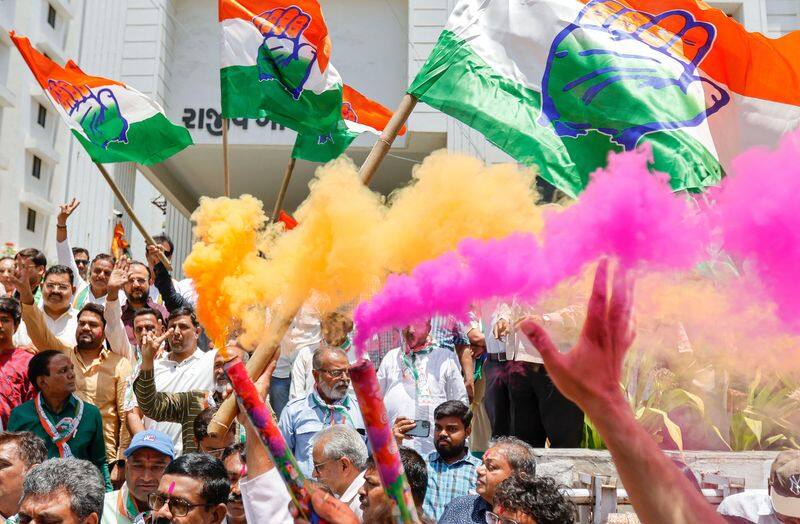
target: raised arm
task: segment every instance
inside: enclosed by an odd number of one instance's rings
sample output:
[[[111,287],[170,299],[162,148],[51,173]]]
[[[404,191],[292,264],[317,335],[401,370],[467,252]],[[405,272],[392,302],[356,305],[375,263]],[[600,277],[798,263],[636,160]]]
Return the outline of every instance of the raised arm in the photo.
[[[168,311],[173,311],[178,308],[185,307],[193,308],[193,304],[182,296],[175,288],[170,274],[165,267],[162,262],[160,262],[158,253],[161,249],[160,246],[151,245],[147,247],[147,254],[148,260],[153,269],[155,277],[155,285],[162,297],[164,304]]]
[[[56,248],[58,263],[68,267],[73,271],[76,289],[81,289],[87,282],[81,277],[75,262],[68,236],[67,222],[69,217],[80,204],[80,202],[73,198],[71,202],[60,206],[60,211],[57,217]]]
[[[125,257],[121,257],[115,265],[108,282],[108,289],[104,314],[106,322],[106,338],[110,345],[111,351],[126,358],[132,363],[137,361],[136,355],[131,345],[121,318],[121,307],[119,299],[119,291],[129,279],[129,260]]]
[[[550,377],[561,392],[581,407],[594,424],[610,451],[620,477],[640,521],[646,524],[689,524],[701,522],[708,524],[720,524],[725,523],[714,509],[662,452],[648,433],[637,423],[619,384],[624,357],[635,336],[632,317],[633,297],[633,280],[624,270],[617,270],[614,275],[613,292],[609,299],[607,285],[608,263],[603,259],[598,267],[585,321],[579,340],[569,353],[561,354],[543,328],[531,318],[523,319],[517,326],[541,354]]]
[[[35,348],[37,353],[46,350],[53,349],[67,353],[72,349],[57,338],[53,332],[47,327],[44,313],[40,308],[35,305],[33,292],[30,286],[29,276],[25,271],[8,277],[18,290],[22,307],[22,319],[25,324],[27,330],[27,334]]]

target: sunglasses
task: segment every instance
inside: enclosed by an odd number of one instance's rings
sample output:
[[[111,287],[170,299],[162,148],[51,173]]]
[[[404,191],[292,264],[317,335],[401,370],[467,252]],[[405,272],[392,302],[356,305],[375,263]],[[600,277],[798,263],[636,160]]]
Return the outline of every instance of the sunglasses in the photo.
[[[192,504],[182,499],[169,497],[160,493],[151,493],[148,497],[148,501],[153,511],[159,511],[166,503],[172,516],[179,517],[186,516],[193,508],[200,507],[210,506],[210,504],[203,503],[201,504]]]
[[[520,524],[515,520],[499,516],[492,512],[486,512],[486,519],[488,524]]]

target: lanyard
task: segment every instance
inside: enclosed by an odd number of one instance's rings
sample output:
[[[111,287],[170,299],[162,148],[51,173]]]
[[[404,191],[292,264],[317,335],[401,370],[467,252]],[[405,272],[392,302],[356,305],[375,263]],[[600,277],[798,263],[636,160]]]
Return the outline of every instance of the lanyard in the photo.
[[[348,412],[349,400],[347,396],[345,396],[341,404],[327,404],[320,398],[315,390],[312,390],[311,399],[315,406],[327,410],[331,420],[331,427],[337,423],[334,415],[335,411],[341,413],[343,419],[350,423],[351,427],[356,428]]]
[[[34,400],[36,410],[41,424],[48,435],[57,447],[61,458],[72,457],[72,453],[68,443],[76,434],[83,414],[84,402],[80,399],[72,395],[78,402],[77,414],[74,418],[64,417],[55,425],[51,422],[44,412],[42,405],[42,396],[40,392]],[[64,427],[63,431],[58,431],[62,424],[69,424]]]
[[[415,382],[415,386],[418,386],[419,378],[419,372],[416,368],[416,359],[418,355],[425,355],[430,353],[433,349],[433,345],[429,345],[417,351],[403,351],[402,356],[402,363],[410,372]]]

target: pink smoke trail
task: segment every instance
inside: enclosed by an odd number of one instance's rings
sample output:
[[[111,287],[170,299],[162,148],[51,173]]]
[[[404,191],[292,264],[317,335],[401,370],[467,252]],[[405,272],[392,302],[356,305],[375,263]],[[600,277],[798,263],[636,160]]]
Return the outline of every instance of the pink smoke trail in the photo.
[[[650,173],[646,165],[651,158],[649,149],[645,148],[638,151],[610,156],[607,170],[594,173],[591,182],[576,204],[561,212],[547,214],[542,242],[531,234],[514,234],[499,240],[484,241],[468,239],[461,242],[456,251],[419,265],[410,275],[392,275],[380,293],[357,307],[354,319],[358,328],[356,347],[360,347],[373,334],[388,327],[405,325],[414,320],[437,314],[451,314],[464,317],[473,302],[495,298],[534,299],[566,278],[577,275],[583,266],[603,256],[612,256],[628,267],[645,264],[658,269],[675,269],[689,267],[700,259],[710,236],[686,197],[672,195],[665,175]]]
[[[714,221],[722,231],[723,249],[735,256],[752,262],[766,292],[777,305],[776,311],[781,320],[795,331],[800,330],[800,211],[798,207],[800,192],[800,129],[784,136],[777,150],[773,151],[765,148],[754,148],[737,157],[733,164],[735,175],[727,179],[717,197]]]

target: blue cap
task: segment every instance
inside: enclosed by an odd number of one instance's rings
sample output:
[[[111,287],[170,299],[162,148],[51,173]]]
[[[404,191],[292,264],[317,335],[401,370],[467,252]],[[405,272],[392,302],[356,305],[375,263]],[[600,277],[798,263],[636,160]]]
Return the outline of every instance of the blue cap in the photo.
[[[129,446],[124,453],[125,457],[127,458],[138,450],[145,448],[152,449],[166,455],[171,459],[174,459],[175,452],[171,438],[164,433],[159,431],[150,429],[136,433],[133,437]]]

